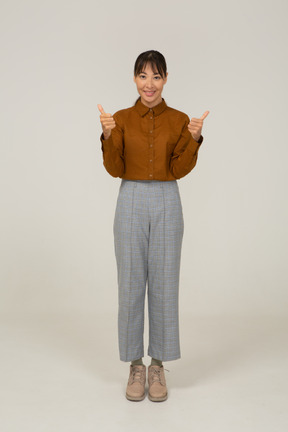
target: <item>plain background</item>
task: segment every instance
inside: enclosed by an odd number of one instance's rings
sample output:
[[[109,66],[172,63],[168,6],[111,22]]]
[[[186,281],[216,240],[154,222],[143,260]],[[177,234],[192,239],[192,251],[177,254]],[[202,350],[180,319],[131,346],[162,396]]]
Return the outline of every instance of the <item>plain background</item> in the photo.
[[[204,139],[195,170],[178,182],[182,201],[185,223],[181,267],[180,304],[184,352],[188,352],[191,341],[191,321],[193,317],[206,322],[223,318],[228,329],[237,318],[241,325],[263,318],[269,329],[281,321],[277,331],[287,329],[288,284],[287,271],[287,75],[287,19],[288,1],[228,0],[198,2],[180,1],[110,2],[61,0],[39,1],[1,0],[1,92],[0,215],[1,221],[0,264],[2,335],[9,335],[3,358],[10,364],[9,346],[16,355],[23,339],[15,330],[29,327],[25,335],[39,329],[38,339],[45,345],[44,332],[48,327],[52,346],[60,349],[67,340],[80,346],[68,354],[85,355],[84,343],[86,330],[92,332],[85,348],[96,357],[111,355],[114,368],[118,363],[116,326],[117,314],[117,280],[112,227],[120,179],[112,178],[103,168],[100,138],[101,128],[97,103],[110,113],[133,105],[138,95],[133,79],[134,62],[141,52],[152,49],[162,52],[167,60],[169,76],[163,92],[167,104],[186,113],[191,117],[200,117],[206,110],[210,111],[203,128]],[[61,328],[50,324],[66,316],[61,344],[52,344]],[[12,408],[5,410],[7,431],[12,416]],[[35,430],[47,430],[34,419]],[[50,323],[42,328],[43,319]],[[243,335],[251,332],[248,326]]]

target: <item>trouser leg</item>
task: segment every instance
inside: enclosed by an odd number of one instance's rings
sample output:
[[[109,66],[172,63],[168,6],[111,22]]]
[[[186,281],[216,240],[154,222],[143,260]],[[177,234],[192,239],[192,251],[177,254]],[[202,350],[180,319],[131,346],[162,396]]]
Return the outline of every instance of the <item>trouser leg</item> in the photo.
[[[144,197],[136,189],[137,185],[135,182],[122,180],[119,191],[116,208],[114,222],[114,240],[118,277],[118,335],[120,359],[123,361],[132,361],[144,356],[143,336],[144,328],[144,314],[145,296],[147,277],[147,265],[149,224],[147,212],[147,207]]]
[[[149,322],[149,340],[148,355],[162,361],[174,360],[180,358],[179,325],[178,307],[179,289],[179,280],[181,249],[184,229],[184,225],[181,202],[177,182],[162,182],[161,186],[157,187],[150,201],[150,230],[148,256],[148,300]]]

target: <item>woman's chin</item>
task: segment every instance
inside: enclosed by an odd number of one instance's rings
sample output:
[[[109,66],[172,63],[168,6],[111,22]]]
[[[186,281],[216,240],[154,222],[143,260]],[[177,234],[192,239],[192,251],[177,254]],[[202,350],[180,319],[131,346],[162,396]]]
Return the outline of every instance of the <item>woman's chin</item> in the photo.
[[[152,105],[156,105],[162,101],[162,97],[155,95],[152,97],[148,96],[144,94],[142,94],[141,97],[142,102],[148,106],[152,104]]]

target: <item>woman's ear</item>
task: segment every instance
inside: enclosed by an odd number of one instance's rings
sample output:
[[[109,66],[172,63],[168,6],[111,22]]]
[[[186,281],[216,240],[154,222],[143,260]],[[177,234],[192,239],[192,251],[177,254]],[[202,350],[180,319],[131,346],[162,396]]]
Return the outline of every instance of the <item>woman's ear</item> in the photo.
[[[133,77],[133,81],[136,82],[135,75]]]
[[[168,75],[168,73],[167,71],[166,76],[164,80],[164,84],[166,84]]]

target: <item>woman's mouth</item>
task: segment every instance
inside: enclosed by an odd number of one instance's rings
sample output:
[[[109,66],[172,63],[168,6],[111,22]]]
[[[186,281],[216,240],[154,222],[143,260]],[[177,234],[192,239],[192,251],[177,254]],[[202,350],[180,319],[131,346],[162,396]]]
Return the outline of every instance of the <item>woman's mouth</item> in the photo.
[[[150,97],[154,95],[155,93],[155,91],[149,91],[151,92],[145,91],[144,91],[146,95],[146,96]]]

